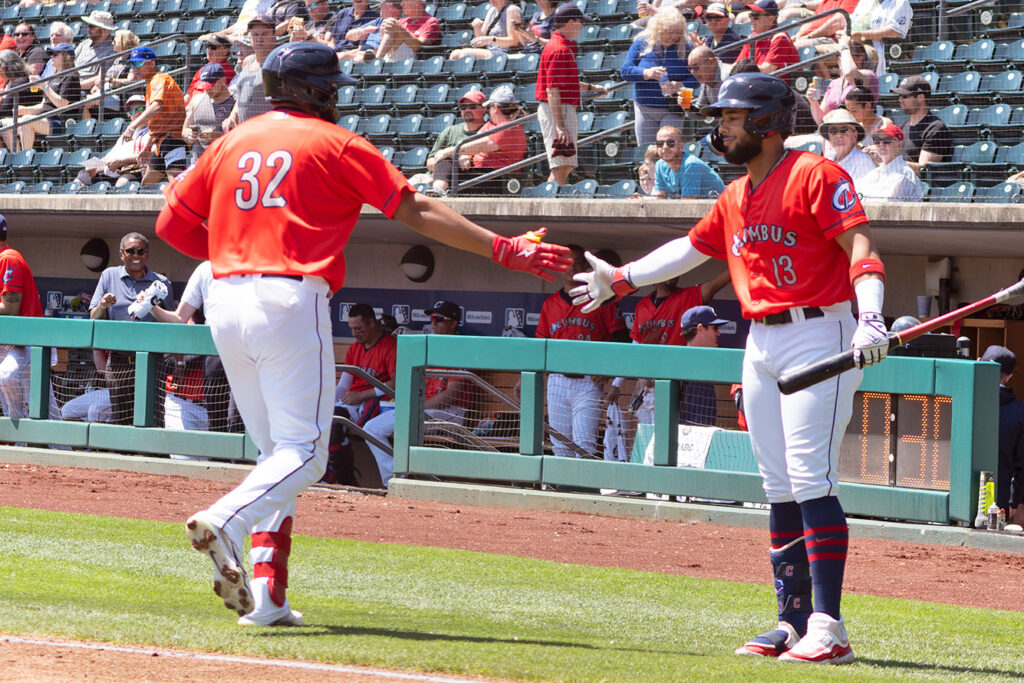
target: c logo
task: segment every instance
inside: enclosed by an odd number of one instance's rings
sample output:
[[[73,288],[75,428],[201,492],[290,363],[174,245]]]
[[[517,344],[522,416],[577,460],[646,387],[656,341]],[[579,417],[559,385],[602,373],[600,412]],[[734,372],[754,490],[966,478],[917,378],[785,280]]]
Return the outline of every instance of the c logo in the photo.
[[[832,200],[832,205],[835,210],[839,212],[845,212],[851,209],[855,204],[857,197],[849,180],[844,179],[836,184]]]

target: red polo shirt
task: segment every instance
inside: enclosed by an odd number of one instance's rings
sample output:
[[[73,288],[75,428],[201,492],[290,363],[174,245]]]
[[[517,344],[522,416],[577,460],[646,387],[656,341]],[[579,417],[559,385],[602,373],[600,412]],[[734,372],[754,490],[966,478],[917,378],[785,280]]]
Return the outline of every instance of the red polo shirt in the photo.
[[[538,101],[548,101],[547,88],[559,88],[562,104],[578,106],[580,102],[579,74],[576,59],[577,47],[576,43],[566,38],[558,31],[554,31],[544,48],[540,58],[535,95]]]

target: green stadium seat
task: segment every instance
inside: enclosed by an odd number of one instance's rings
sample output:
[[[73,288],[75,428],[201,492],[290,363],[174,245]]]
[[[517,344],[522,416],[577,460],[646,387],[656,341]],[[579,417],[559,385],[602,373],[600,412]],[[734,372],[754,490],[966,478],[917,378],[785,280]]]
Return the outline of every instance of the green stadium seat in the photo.
[[[111,188],[111,184],[106,181],[102,181],[98,182],[95,182],[87,186],[79,185],[76,194],[107,194]]]
[[[588,178],[573,184],[561,186],[558,191],[558,197],[587,198],[594,198],[598,184],[597,180]]]
[[[361,118],[359,114],[349,114],[339,118],[337,125],[350,131],[355,132]]]
[[[108,194],[134,194],[138,193],[140,187],[140,183],[136,181],[132,181],[119,187],[112,187],[108,192]]]
[[[12,175],[12,180],[21,180],[27,183],[36,181],[36,170],[35,159],[37,152],[33,149],[25,149],[13,154],[8,154],[6,161],[8,167]]]
[[[961,182],[942,187],[930,187],[927,199],[932,202],[970,202],[974,195],[975,191],[975,187],[973,183],[967,182]]]
[[[559,185],[552,181],[548,181],[533,187],[522,187],[521,196],[525,198],[553,198],[557,196],[559,191]]]
[[[49,181],[43,181],[37,183],[27,184],[23,184],[22,190],[22,194],[48,194],[53,186],[53,183]]]
[[[21,194],[26,183],[22,181],[16,181],[11,183],[7,183],[0,185],[0,194]]]
[[[604,197],[627,198],[636,193],[637,189],[637,185],[635,181],[627,179],[612,184],[599,186],[596,193],[597,197]]]
[[[37,169],[37,176],[38,180],[50,180],[56,182],[63,182],[64,178],[64,171],[66,164],[64,160],[65,152],[64,148],[56,147],[36,155],[34,162]]]

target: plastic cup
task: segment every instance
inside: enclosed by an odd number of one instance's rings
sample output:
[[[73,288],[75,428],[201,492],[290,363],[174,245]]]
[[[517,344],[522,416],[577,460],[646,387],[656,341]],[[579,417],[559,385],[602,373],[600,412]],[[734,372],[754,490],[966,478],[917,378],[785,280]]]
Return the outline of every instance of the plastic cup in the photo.
[[[693,97],[693,89],[685,87],[683,87],[677,92],[678,102],[681,109],[688,110],[691,105]]]

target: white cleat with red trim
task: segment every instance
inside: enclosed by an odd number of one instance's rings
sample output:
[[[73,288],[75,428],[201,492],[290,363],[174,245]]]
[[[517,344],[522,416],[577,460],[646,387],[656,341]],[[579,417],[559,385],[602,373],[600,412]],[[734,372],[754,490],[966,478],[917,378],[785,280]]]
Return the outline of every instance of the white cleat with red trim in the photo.
[[[854,653],[849,643],[842,618],[837,620],[824,613],[815,612],[809,617],[806,635],[793,647],[779,656],[779,661],[812,663],[838,665],[851,663],[854,659]]]

